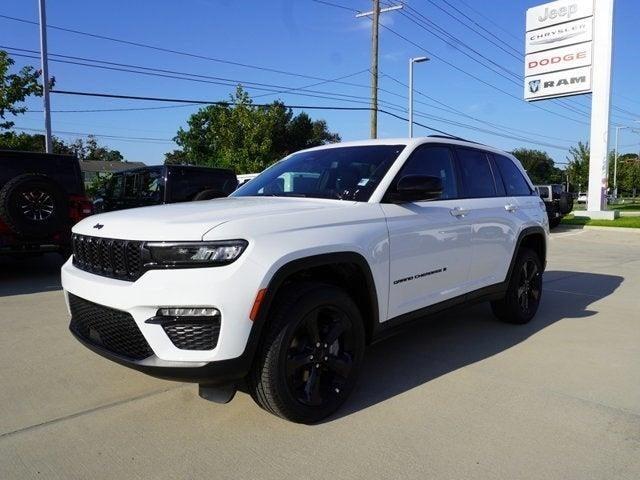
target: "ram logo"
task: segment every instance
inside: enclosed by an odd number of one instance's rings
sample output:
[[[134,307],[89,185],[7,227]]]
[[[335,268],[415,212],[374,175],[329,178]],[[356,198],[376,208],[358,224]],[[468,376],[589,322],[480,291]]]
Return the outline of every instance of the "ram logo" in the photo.
[[[535,93],[539,91],[541,81],[539,80],[533,80],[529,82],[529,88],[531,93]]]

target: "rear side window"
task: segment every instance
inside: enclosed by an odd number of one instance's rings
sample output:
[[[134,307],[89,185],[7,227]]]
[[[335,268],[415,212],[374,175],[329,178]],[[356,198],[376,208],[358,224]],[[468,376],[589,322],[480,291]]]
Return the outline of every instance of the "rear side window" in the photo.
[[[452,153],[450,148],[442,146],[425,146],[418,149],[414,152],[406,162],[398,176],[400,178],[405,175],[412,175],[414,174],[438,177],[442,180],[443,191],[440,199],[454,199],[459,197],[456,179],[454,172]]]
[[[494,155],[495,162],[500,172],[508,196],[528,196],[532,194],[532,191],[528,183],[521,172],[516,166],[512,160],[502,155]]]
[[[186,167],[177,167],[170,170],[170,183],[171,201],[175,202],[190,201],[199,193],[206,190],[213,190],[228,194],[234,191],[237,185],[237,180],[235,176],[224,172],[214,171],[208,171],[205,169],[198,169]]]
[[[493,174],[488,157],[484,152],[477,150],[458,148],[457,151],[461,169],[461,174],[467,198],[484,198],[497,196],[496,186]]]

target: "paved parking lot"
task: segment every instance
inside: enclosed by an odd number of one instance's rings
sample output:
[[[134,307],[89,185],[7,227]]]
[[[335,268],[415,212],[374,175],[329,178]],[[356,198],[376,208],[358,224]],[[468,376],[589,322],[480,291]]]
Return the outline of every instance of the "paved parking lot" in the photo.
[[[315,427],[287,423],[259,410],[245,394],[240,394],[226,407],[199,399],[195,386],[155,380],[102,359],[75,342],[67,331],[68,320],[59,286],[57,257],[22,262],[0,259],[0,479],[63,479],[290,478],[543,479],[636,479],[640,477],[640,233],[573,229],[552,235],[542,308],[530,326],[512,326],[495,322],[485,304],[435,318],[369,349],[364,374],[355,393],[339,415]]]

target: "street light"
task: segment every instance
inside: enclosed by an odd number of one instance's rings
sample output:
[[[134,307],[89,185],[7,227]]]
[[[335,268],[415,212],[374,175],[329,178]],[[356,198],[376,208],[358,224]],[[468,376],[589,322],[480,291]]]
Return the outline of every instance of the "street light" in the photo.
[[[618,156],[619,134],[620,130],[628,129],[635,130],[628,126],[615,126],[616,132],[615,142],[614,157],[614,198],[618,199],[617,198],[618,194],[617,185],[617,166]],[[640,123],[640,120],[635,120],[634,123]]]
[[[419,63],[429,61],[429,57],[417,57],[409,59],[409,120],[408,118],[409,126],[409,138],[413,137],[413,81],[413,67],[414,63]]]

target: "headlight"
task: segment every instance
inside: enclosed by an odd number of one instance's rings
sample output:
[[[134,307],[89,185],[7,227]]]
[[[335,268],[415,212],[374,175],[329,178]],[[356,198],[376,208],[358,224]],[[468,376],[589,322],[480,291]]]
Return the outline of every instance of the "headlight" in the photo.
[[[172,243],[150,242],[145,245],[149,253],[150,263],[160,267],[164,267],[216,266],[229,264],[236,260],[243,252],[246,248],[248,243],[244,240],[231,240],[229,241]]]

